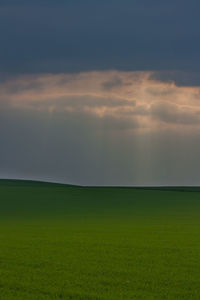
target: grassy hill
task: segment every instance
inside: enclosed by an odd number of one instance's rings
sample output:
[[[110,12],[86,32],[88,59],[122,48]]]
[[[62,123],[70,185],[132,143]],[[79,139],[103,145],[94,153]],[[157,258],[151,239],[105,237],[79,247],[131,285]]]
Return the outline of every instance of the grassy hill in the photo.
[[[0,180],[0,260],[1,264],[0,275],[0,294],[3,299],[69,299],[92,300],[100,299],[104,300],[129,299],[172,299],[200,299],[200,189],[196,187],[119,188],[109,187],[85,187],[29,181]]]

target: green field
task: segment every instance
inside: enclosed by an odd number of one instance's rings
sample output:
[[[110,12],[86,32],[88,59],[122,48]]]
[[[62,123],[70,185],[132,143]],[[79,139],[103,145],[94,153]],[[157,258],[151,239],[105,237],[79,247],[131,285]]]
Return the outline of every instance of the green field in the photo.
[[[181,300],[200,299],[200,188],[163,188],[158,189],[81,187],[33,182],[0,180],[0,300],[30,300],[55,299],[98,300],[136,299]]]

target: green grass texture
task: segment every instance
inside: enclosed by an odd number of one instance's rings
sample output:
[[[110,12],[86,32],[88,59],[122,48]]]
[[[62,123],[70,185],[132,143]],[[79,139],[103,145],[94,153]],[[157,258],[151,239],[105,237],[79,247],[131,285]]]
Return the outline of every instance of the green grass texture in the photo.
[[[134,299],[183,300],[200,299],[200,189],[196,187],[135,188],[105,187],[85,187],[37,182],[27,181],[0,180],[0,300],[32,300],[55,299],[88,300],[125,300]]]

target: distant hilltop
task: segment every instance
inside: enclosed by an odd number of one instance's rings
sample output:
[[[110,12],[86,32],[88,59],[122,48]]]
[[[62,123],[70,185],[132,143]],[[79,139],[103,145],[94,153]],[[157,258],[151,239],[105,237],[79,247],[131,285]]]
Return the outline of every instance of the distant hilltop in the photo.
[[[188,192],[200,192],[200,186],[88,186],[84,186],[72,184],[68,184],[55,182],[42,181],[38,180],[34,180],[16,179],[0,179],[0,186],[30,186],[32,187],[37,186],[46,187],[44,186],[51,187],[49,186],[56,187],[63,187],[84,188],[95,188],[116,189],[128,189],[147,190],[154,190],[167,191]]]
[[[79,185],[77,185],[67,184],[54,182],[42,181],[38,180],[34,180],[16,179],[0,179],[0,185],[13,186],[54,186],[71,187],[75,187]]]

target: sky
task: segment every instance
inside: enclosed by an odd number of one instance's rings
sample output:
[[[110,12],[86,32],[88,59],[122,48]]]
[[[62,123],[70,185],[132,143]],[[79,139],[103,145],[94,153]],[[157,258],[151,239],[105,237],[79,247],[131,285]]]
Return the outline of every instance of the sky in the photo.
[[[1,40],[0,55],[0,178],[35,179],[85,185],[200,185],[200,62],[199,58],[200,48],[200,20],[199,16],[200,2],[195,0],[152,1],[142,0],[84,0],[55,0],[25,0],[0,0],[0,36]]]

